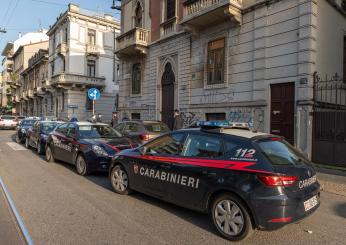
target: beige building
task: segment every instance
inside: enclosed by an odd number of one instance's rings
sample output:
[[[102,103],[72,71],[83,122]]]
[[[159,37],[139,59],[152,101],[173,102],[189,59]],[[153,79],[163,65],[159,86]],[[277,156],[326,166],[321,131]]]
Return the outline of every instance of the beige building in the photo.
[[[311,0],[163,0],[122,0],[122,19],[121,34],[117,39],[117,54],[120,59],[120,90],[119,107],[122,117],[162,120],[168,124],[172,124],[173,109],[182,110],[186,127],[198,120],[226,120],[248,122],[254,129],[281,135],[311,156],[313,123],[312,118],[314,94],[314,78],[317,74],[330,76],[337,73],[342,77],[345,73],[345,46],[346,25],[344,1]]]
[[[13,70],[13,61],[12,57],[13,53],[13,43],[7,43],[1,55],[5,57],[2,60],[2,66],[1,81],[2,79],[1,89],[0,94],[1,92],[1,97],[0,106],[4,108],[7,108],[7,112],[11,111],[13,107],[12,100],[12,96],[11,77],[11,73]]]
[[[115,37],[120,31],[120,24],[111,15],[105,14],[101,14],[85,10],[74,4],[69,4],[67,11],[60,15],[55,23],[52,25],[47,33],[49,36],[49,55],[48,75],[52,91],[49,100],[53,108],[52,115],[59,118],[76,117],[80,120],[85,120],[92,116],[92,101],[88,99],[87,93],[88,89],[95,87],[101,91],[101,99],[95,102],[95,112],[103,115],[104,122],[110,121],[112,113],[117,108],[118,80],[117,76],[118,60],[114,54],[115,48]]]
[[[13,100],[17,114],[24,115],[33,115],[33,109],[34,91],[29,82],[27,74],[27,70],[29,66],[29,61],[35,53],[42,49],[48,49],[48,41],[41,41],[43,42],[32,43],[23,45],[19,47],[13,55],[13,60],[14,66],[12,78],[12,86],[15,87],[13,94]]]

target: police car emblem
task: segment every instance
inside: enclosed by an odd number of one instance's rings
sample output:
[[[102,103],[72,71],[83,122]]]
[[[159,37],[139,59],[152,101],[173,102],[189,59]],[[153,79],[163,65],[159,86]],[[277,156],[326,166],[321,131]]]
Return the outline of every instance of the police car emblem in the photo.
[[[137,174],[138,172],[138,168],[139,170],[138,165],[135,164],[133,168],[134,168],[134,173]]]

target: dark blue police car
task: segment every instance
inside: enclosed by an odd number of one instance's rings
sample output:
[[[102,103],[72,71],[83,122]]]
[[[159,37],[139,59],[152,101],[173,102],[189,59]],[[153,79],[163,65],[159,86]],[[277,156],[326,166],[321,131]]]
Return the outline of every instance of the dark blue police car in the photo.
[[[24,119],[19,123],[19,124],[16,130],[16,139],[17,143],[21,143],[25,142],[26,137],[27,133],[27,132],[34,124],[36,122],[40,120],[40,118],[36,117],[28,117]]]
[[[32,147],[36,149],[38,154],[43,154],[45,151],[46,141],[48,137],[49,133],[50,133],[59,125],[63,123],[64,122],[56,121],[38,121],[34,123],[32,127],[27,130],[27,135],[25,140],[25,144],[26,148],[28,148]]]
[[[137,143],[126,137],[124,137],[118,132],[116,130],[105,124],[100,123],[78,122],[70,122],[59,125],[53,132],[49,134],[46,145],[46,160],[53,163],[56,159],[76,165],[77,174],[86,175],[95,171],[107,171],[112,157],[122,150],[137,147]]]
[[[128,194],[132,189],[184,207],[210,214],[213,223],[219,233],[227,239],[235,241],[244,239],[250,235],[254,229],[270,230],[279,228],[288,223],[294,222],[307,216],[317,209],[319,205],[320,187],[316,177],[316,172],[310,163],[302,154],[280,137],[262,133],[253,132],[247,129],[234,127],[227,124],[204,123],[201,128],[182,130],[170,133],[157,138],[138,148],[124,151],[115,156],[110,167],[110,181],[115,192],[121,194]]]

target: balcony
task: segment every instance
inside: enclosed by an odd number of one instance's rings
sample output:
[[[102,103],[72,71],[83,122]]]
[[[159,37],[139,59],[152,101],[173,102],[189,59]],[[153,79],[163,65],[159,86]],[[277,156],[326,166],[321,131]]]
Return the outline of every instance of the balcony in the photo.
[[[184,2],[183,20],[179,23],[188,28],[199,30],[219,23],[227,21],[232,21],[235,25],[240,25],[242,17],[241,12],[242,4],[242,0],[188,0]]]
[[[80,87],[84,88],[89,87],[94,87],[101,88],[105,87],[105,78],[103,77],[93,77],[81,75],[73,74],[57,74],[52,77],[49,85],[47,83],[46,86],[52,86],[68,89],[72,87]]]
[[[62,43],[58,44],[58,45],[56,49],[56,52],[61,55],[63,56],[67,56],[66,55],[68,51],[68,47],[66,43]]]
[[[177,23],[177,19],[178,18],[174,17],[162,23],[161,22],[160,29],[160,34],[161,38],[169,35],[176,32]]]
[[[116,54],[119,55],[124,55],[128,56],[135,55],[146,55],[148,48],[148,47],[150,40],[150,31],[146,29],[136,27],[136,28],[133,29],[117,37],[117,41]]]
[[[100,54],[100,49],[97,45],[91,44],[87,44],[86,47],[86,52],[88,55],[92,55],[97,56]]]

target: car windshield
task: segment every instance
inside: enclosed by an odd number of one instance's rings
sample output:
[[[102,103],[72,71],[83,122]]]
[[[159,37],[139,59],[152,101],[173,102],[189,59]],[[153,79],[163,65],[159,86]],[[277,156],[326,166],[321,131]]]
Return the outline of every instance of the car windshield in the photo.
[[[1,119],[6,120],[13,120],[16,119],[12,116],[1,116]]]
[[[149,131],[149,132],[156,133],[161,133],[168,132],[170,131],[166,125],[162,123],[158,123],[160,122],[156,123],[145,123],[144,125],[145,129]]]
[[[105,125],[79,125],[79,136],[81,139],[98,138],[114,138],[121,137],[121,134],[116,130],[109,126]]]
[[[48,134],[54,130],[54,129],[57,125],[57,123],[55,122],[45,122],[41,124],[41,130],[44,134]]]
[[[292,165],[297,166],[305,164],[309,163],[308,162],[302,154],[296,149],[288,143],[286,141],[279,139],[280,140],[275,139],[275,140],[269,138],[269,139],[259,141],[258,144],[260,148],[262,153],[268,158],[273,165]]]
[[[35,120],[24,120],[21,122],[21,126],[31,126],[37,121]]]

